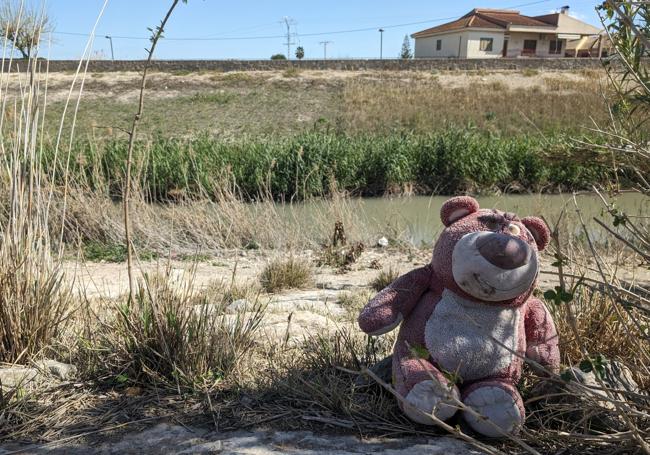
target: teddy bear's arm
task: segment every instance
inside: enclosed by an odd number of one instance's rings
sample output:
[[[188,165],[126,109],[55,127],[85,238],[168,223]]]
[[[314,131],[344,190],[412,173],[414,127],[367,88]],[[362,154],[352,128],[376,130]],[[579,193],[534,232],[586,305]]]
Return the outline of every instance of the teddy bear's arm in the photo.
[[[358,321],[360,328],[366,333],[375,336],[389,332],[399,325],[402,320],[409,315],[421,297],[429,288],[433,274],[430,264],[424,267],[416,269],[400,277],[376,295],[364,308],[360,314]]]
[[[527,306],[525,318],[525,329],[527,346],[526,351],[526,357],[537,362],[546,367],[553,372],[558,373],[560,364],[560,356],[558,344],[558,335],[551,315],[543,302],[538,299],[532,298],[527,302]]]

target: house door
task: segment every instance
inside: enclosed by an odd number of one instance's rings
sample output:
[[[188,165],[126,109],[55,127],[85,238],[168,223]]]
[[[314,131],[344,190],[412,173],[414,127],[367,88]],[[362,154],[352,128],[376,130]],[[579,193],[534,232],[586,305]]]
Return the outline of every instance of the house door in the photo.
[[[508,46],[509,40],[505,38],[502,51],[502,57],[507,57]]]
[[[535,40],[524,40],[524,43],[523,50],[522,54],[528,56],[534,56],[536,53],[537,41]]]

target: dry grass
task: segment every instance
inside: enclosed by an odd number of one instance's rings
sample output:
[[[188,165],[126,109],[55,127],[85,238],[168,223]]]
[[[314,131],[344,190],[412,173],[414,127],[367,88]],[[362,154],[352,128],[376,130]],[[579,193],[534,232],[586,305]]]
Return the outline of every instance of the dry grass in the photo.
[[[398,278],[400,275],[399,271],[391,267],[390,268],[382,270],[377,275],[369,284],[371,288],[378,292],[385,288]]]
[[[257,298],[253,299],[246,315],[226,315],[225,310],[232,299],[242,294],[240,288],[213,286],[196,294],[191,277],[173,279],[169,269],[164,275],[143,277],[134,299],[115,303],[116,309],[113,320],[106,325],[93,349],[99,352],[111,352],[110,361],[104,360],[104,371],[114,371],[120,383],[164,385],[173,390],[209,389],[229,376],[257,342],[255,334],[263,316],[264,306]]]
[[[484,83],[474,83],[467,86],[449,87],[434,79],[415,82],[396,79],[387,79],[379,81],[349,81],[344,88],[345,111],[344,116],[346,129],[353,132],[374,131],[389,131],[403,128],[419,131],[431,131],[438,130],[446,125],[475,125],[482,129],[511,133],[531,132],[531,128],[543,131],[567,131],[588,123],[585,113],[599,123],[607,123],[608,111],[603,101],[601,87],[592,81],[556,77],[544,79],[544,86],[533,84],[529,87],[511,88],[500,80]]]
[[[304,288],[313,282],[313,273],[311,265],[305,261],[292,256],[287,259],[276,259],[267,264],[260,274],[259,280],[262,287],[267,293],[274,293],[282,290],[289,289]]]
[[[578,131],[583,126],[592,125],[591,117],[604,124],[609,118],[601,94],[602,71],[543,73],[537,70],[506,73],[476,73],[452,72],[433,75],[427,72],[372,72],[300,71],[294,68],[279,72],[240,72],[209,74],[192,73],[178,76],[162,73],[153,74],[149,86],[147,115],[142,119],[142,134],[154,134],[160,132],[173,137],[209,133],[227,137],[239,137],[246,133],[253,135],[303,132],[323,124],[347,133],[389,132],[399,129],[427,132],[444,130],[449,123],[461,126],[472,124],[504,133]],[[124,118],[129,111],[137,89],[135,73],[106,75],[88,81],[85,88],[87,99],[81,101],[77,129],[81,137],[123,137],[118,127],[124,127]],[[58,82],[51,87],[53,103],[46,114],[46,129],[59,124],[63,93],[67,93],[67,79],[57,74]],[[487,122],[484,115],[494,113]],[[177,114],[171,117],[166,114],[171,111]],[[559,83],[563,90],[554,90]],[[552,78],[550,86],[544,81]]]

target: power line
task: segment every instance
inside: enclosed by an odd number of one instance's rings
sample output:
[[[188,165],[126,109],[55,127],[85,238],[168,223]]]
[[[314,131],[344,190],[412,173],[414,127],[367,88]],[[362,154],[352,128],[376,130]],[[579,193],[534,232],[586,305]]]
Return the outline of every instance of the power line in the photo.
[[[251,40],[277,39],[286,38],[291,33],[283,35],[249,36],[225,37],[189,37],[169,38],[165,37],[165,41],[228,41]],[[309,37],[364,32],[371,31],[375,31],[379,28],[377,26],[369,27],[322,32],[308,33],[302,33],[301,37]],[[397,28],[415,25],[419,25],[447,20],[457,19],[458,15],[448,17],[438,18],[421,21],[380,26],[381,29]],[[552,0],[540,0],[531,2],[508,6],[507,8],[515,8],[540,4],[544,3],[548,3]],[[134,40],[149,40],[149,37],[144,37],[117,35],[111,35],[113,39]],[[88,37],[90,35],[86,33],[64,32],[54,31],[50,33],[61,35],[78,36]],[[295,25],[294,21],[291,25]]]

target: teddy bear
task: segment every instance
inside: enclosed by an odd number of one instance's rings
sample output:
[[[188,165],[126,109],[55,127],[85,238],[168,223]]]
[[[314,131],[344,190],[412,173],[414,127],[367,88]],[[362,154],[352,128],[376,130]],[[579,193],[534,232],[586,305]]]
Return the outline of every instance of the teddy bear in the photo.
[[[525,359],[530,359],[551,372],[558,372],[560,358],[557,332],[551,315],[543,302],[532,296],[539,270],[539,253],[549,244],[550,232],[543,220],[536,217],[518,218],[516,214],[480,208],[476,200],[465,195],[447,200],[441,208],[441,218],[445,227],[435,244],[431,262],[400,277],[376,295],[361,311],[358,321],[360,328],[372,337],[382,335],[401,325],[394,348],[392,365],[394,389],[401,396],[400,407],[411,420],[426,425],[436,424],[432,416],[444,421],[454,416],[459,408],[459,401],[474,412],[462,410],[463,417],[473,430],[488,437],[501,437],[518,432],[524,423],[526,413],[517,386]]]

